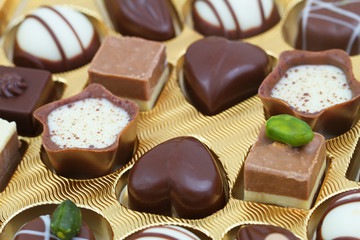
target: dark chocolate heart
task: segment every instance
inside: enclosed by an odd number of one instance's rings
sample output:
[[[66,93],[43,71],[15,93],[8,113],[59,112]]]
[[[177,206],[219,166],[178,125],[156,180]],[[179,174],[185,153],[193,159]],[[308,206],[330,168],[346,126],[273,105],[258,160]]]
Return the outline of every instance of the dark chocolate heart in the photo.
[[[198,41],[194,43],[188,48],[184,58],[184,63],[183,67],[185,87],[191,102],[199,111],[206,115],[213,115],[219,113],[224,110],[257,93],[258,88],[271,69],[269,57],[262,49],[248,43],[237,41],[230,41],[220,37],[210,37]]]
[[[130,172],[128,185],[129,201],[130,208],[135,210],[140,211],[158,214],[170,215],[175,210],[177,216],[184,218],[202,218],[207,216],[224,207],[226,201],[223,177],[210,151],[199,141],[192,137],[178,137],[160,144],[149,151],[140,158],[135,164]]]
[[[168,40],[175,37],[175,32],[172,19],[167,0],[105,0],[105,5],[114,25],[118,31],[124,35],[136,36],[151,40],[162,41]]]

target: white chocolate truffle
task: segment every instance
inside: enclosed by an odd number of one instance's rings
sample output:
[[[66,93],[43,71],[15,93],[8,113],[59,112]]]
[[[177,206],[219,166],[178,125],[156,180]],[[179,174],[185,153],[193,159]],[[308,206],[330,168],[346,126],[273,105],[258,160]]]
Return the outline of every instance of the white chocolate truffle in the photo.
[[[88,63],[92,58],[100,44],[97,33],[89,19],[83,14],[73,9],[63,6],[55,5],[53,6],[44,6],[37,9],[32,12],[22,21],[17,30],[16,34],[13,60],[15,64],[19,66],[39,68],[48,70],[52,72],[61,72],[70,70]]]
[[[330,65],[300,65],[291,68],[287,71],[278,83],[272,88],[271,96],[286,101],[290,106],[299,111],[309,113],[315,113],[332,106],[338,104],[348,101],[352,98],[352,91],[347,81],[345,73],[338,67]]]
[[[4,149],[14,134],[16,134],[17,135],[15,122],[9,122],[5,120],[0,118],[0,130],[1,128],[0,135],[0,152],[3,152],[4,150]]]
[[[50,135],[50,139],[61,148],[82,148],[99,149],[108,147],[114,143],[122,130],[126,127],[130,120],[129,114],[123,109],[115,105],[105,98],[87,98],[73,103],[62,106],[51,112],[48,116],[48,124]]]
[[[149,227],[130,237],[129,240],[133,240],[137,239],[138,240],[142,239],[151,240],[165,240],[169,239],[174,240],[199,240],[201,239],[188,230],[184,228],[178,226],[164,225],[166,226],[161,226]]]
[[[321,224],[318,229],[319,232],[316,234],[321,234],[320,239],[328,240],[344,238],[350,239],[351,238],[358,239],[360,235],[360,228],[357,226],[360,221],[360,194],[359,190],[352,193],[344,193],[344,196],[339,198],[331,203],[330,204],[327,210],[325,210],[325,214]]]

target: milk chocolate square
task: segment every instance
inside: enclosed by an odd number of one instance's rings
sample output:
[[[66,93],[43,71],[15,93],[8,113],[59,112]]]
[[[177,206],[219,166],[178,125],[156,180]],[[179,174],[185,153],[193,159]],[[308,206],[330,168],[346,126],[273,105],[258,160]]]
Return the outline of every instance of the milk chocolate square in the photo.
[[[264,125],[260,131],[258,139],[251,149],[245,162],[244,171],[245,200],[278,205],[288,207],[307,209],[311,207],[315,194],[320,184],[326,166],[325,155],[325,139],[321,134],[315,133],[313,140],[309,143],[300,147],[295,147],[272,140],[266,136]]]
[[[152,108],[161,90],[167,79],[167,71],[166,49],[164,44],[157,42],[134,37],[129,37],[107,36],[98,51],[90,65],[89,70],[89,83],[98,83],[103,85],[115,95],[134,101],[139,105],[140,110],[148,110]]]
[[[35,110],[42,105],[48,102],[53,98],[55,91],[55,87],[51,77],[51,73],[49,71],[18,67],[10,67],[0,66],[0,117],[9,121],[15,121],[17,126],[18,133],[21,135],[27,135],[27,136],[35,134],[37,127],[36,122],[32,115]]]

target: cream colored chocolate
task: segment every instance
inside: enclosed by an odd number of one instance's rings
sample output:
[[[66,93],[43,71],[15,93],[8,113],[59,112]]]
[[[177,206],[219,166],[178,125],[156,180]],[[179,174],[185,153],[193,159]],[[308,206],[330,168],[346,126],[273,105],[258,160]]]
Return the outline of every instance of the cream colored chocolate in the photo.
[[[104,98],[88,98],[69,104],[60,107],[51,112],[48,116],[48,123],[51,140],[61,148],[94,148],[98,149],[107,147],[114,144],[120,132],[128,125],[130,117],[128,113],[123,109],[110,102],[110,101]]]
[[[9,122],[0,118],[0,192],[4,189],[12,175],[20,159],[18,148],[19,148],[19,144],[18,137],[16,129],[16,125],[15,122]]]
[[[134,37],[107,36],[90,65],[89,70],[89,82],[102,84],[104,86],[114,94],[120,97],[133,100],[139,104],[140,110],[148,110],[152,108],[168,77],[167,65],[166,54],[166,46],[162,43],[156,42]]]
[[[265,203],[297,208],[309,209],[322,178],[325,168],[325,140],[323,136],[314,132],[314,137],[311,142],[303,146],[295,148],[285,144],[274,141],[266,137],[264,125],[260,131],[257,142],[252,147],[245,162],[244,171],[245,200]]]
[[[352,98],[352,92],[345,75],[344,71],[337,67],[332,65],[299,65],[288,69],[284,75],[271,91],[271,97],[282,99],[295,109],[302,112],[313,113],[318,112],[334,105],[348,101]]]

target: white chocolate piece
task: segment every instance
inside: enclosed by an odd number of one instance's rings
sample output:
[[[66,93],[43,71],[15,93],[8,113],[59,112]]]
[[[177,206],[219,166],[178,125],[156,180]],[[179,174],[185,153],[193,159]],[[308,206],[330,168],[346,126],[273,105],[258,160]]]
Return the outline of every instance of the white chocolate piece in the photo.
[[[157,240],[175,239],[182,240],[199,240],[201,239],[188,230],[184,228],[177,226],[166,225],[164,226],[157,226],[148,228],[143,230],[137,234],[132,238],[129,239]]]
[[[68,60],[78,55],[82,54],[83,50],[77,37],[78,36],[84,48],[88,48],[94,35],[94,28],[89,20],[84,15],[77,11],[67,7],[55,5],[57,6],[45,7],[41,7],[32,12],[30,16],[36,16],[26,18],[20,25],[17,31],[16,40],[21,49],[32,55],[42,59],[46,59],[52,61],[62,61],[62,56],[60,50],[56,44],[55,40],[46,27],[37,18],[41,19],[51,30],[58,40]],[[75,35],[74,31],[76,32],[77,36]]]
[[[333,208],[328,212],[324,218],[322,223],[321,230],[322,239],[327,240],[335,239],[343,237],[358,239],[360,235],[360,228],[357,226],[360,221],[360,193],[355,193],[353,194],[345,195],[344,197],[340,198],[332,204],[340,204]],[[342,203],[340,202],[345,200],[346,202]]]
[[[51,112],[48,116],[48,123],[51,140],[59,146],[59,148],[91,148],[99,149],[107,147],[113,144],[122,130],[126,127],[130,120],[129,114],[123,109],[115,105],[105,98],[88,98],[66,105],[60,107]]]
[[[214,8],[219,16],[224,27],[226,31],[231,31],[236,29],[236,21],[242,31],[244,31],[261,26],[262,24],[261,8],[260,3],[261,3],[264,13],[265,19],[269,18],[270,15],[274,6],[273,0],[226,0],[209,0],[205,1],[201,0],[195,0],[195,9],[199,14],[201,18],[213,25],[220,27],[221,25],[213,10],[209,5],[210,4],[214,6]],[[231,8],[234,11],[235,19],[231,12]],[[227,1],[229,5],[226,4]]]
[[[17,136],[16,129],[16,123],[14,122],[9,122],[0,118],[0,130],[1,128],[0,135],[0,152],[3,152],[6,146],[14,134],[16,134]]]
[[[267,235],[264,240],[288,240],[290,239],[286,236],[280,233],[272,233],[268,235]]]
[[[331,106],[345,102],[352,98],[352,92],[347,80],[344,72],[338,67],[330,65],[300,65],[291,68],[287,71],[278,83],[273,87],[271,94],[272,97],[284,100],[292,107],[301,112],[312,113],[318,112]]]

